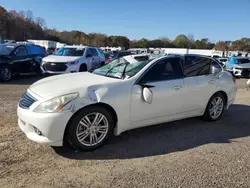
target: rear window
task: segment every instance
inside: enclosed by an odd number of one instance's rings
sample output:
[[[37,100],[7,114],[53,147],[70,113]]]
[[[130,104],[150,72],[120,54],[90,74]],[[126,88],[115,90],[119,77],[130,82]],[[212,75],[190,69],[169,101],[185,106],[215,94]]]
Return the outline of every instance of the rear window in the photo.
[[[237,64],[241,64],[250,63],[250,59],[246,58],[247,59],[237,59]]]
[[[136,59],[138,61],[148,61],[149,60],[149,56],[138,56],[133,58]]]

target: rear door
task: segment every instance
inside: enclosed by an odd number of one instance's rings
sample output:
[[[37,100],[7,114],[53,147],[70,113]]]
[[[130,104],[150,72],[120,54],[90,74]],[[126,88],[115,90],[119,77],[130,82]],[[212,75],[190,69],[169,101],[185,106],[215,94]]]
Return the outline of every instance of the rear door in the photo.
[[[91,62],[95,65],[93,65],[93,69],[100,67],[101,63],[100,59],[99,58],[97,50],[95,48],[91,48],[93,62]]]
[[[95,66],[94,63],[95,60],[94,59],[91,48],[87,48],[86,52],[85,53],[85,62],[87,65],[87,69],[88,71],[93,70]]]
[[[200,56],[193,56],[189,55],[185,57],[185,60],[183,68],[184,76],[184,90],[186,94],[186,98],[189,102],[184,104],[189,111],[193,111],[195,115],[197,113],[204,109],[208,100],[216,90],[216,88],[218,84],[218,79],[217,74],[213,74],[211,68],[213,61],[211,58]],[[218,64],[217,65],[220,67]]]

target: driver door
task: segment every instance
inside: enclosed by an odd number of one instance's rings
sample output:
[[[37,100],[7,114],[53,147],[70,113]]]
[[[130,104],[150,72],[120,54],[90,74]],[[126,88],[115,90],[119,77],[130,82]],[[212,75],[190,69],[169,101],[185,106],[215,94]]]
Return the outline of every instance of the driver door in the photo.
[[[25,73],[29,72],[31,68],[31,58],[28,57],[28,54],[25,46],[20,46],[18,47],[13,51],[12,56],[14,66],[16,70],[16,72]]]
[[[132,89],[131,102],[131,121],[133,128],[165,122],[172,120],[177,119],[182,116],[182,112],[186,111],[182,107],[182,101],[185,100],[184,93],[182,92],[183,84],[183,77],[181,68],[180,63],[180,59],[175,57],[162,60],[158,62],[144,74],[137,84],[134,85]],[[147,103],[143,98],[143,88],[146,87],[151,90],[152,94],[152,103]]]

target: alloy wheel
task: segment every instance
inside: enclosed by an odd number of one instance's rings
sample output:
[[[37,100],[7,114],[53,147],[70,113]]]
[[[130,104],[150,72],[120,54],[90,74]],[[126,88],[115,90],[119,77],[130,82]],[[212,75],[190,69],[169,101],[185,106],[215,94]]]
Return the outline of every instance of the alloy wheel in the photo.
[[[210,104],[209,109],[210,116],[214,119],[216,119],[222,114],[224,106],[224,102],[222,98],[219,96],[218,96],[214,98]]]
[[[95,112],[86,115],[81,119],[77,126],[76,131],[76,135],[78,140],[82,145],[87,146],[95,146],[100,143],[104,139],[108,132],[108,129],[109,127],[107,118],[102,114],[100,113]]]

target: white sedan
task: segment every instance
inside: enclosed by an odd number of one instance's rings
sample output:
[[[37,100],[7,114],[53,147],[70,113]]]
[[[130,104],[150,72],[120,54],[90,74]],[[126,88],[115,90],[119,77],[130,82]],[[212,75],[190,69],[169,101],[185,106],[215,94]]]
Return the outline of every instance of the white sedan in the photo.
[[[196,55],[174,56],[164,57],[153,59],[149,59],[147,55],[133,55],[124,57],[115,60],[91,73],[87,72],[54,76],[43,79],[30,86],[27,91],[21,99],[18,106],[18,122],[19,126],[29,139],[40,144],[46,144],[54,146],[62,146],[67,139],[75,148],[86,150],[92,150],[97,148],[103,144],[112,134],[118,135],[125,131],[136,128],[198,116],[202,116],[209,121],[214,121],[218,120],[226,109],[234,102],[237,90],[234,79],[231,74],[223,70],[217,61],[212,58]]]

